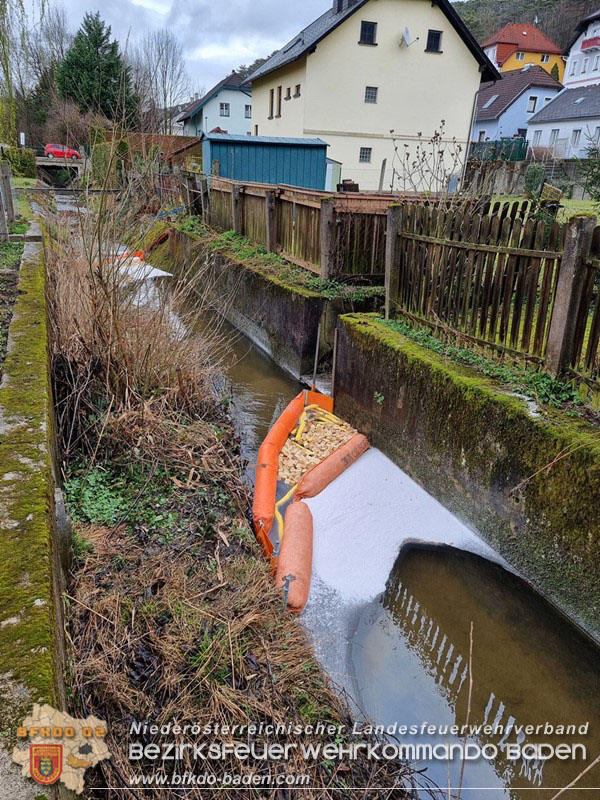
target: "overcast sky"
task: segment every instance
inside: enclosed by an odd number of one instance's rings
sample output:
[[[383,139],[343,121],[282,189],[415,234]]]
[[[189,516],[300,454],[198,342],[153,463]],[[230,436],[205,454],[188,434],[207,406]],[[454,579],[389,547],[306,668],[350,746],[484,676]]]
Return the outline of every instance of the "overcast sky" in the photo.
[[[78,27],[85,12],[99,11],[106,22],[111,25],[114,36],[123,42],[130,36],[134,39],[152,28],[170,27],[183,43],[194,87],[198,91],[203,87],[208,90],[241,63],[248,63],[280,47],[329,7],[331,0],[303,0],[297,3],[286,0],[61,0],[68,11],[73,29]]]

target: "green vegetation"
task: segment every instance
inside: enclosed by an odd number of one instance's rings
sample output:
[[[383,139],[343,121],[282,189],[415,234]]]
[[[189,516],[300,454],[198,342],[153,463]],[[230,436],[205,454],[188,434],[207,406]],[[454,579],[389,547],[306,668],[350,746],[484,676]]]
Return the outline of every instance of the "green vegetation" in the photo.
[[[532,163],[527,167],[524,178],[525,195],[530,199],[538,199],[543,185],[545,173],[545,165],[538,163]]]
[[[35,152],[31,149],[15,147],[4,148],[5,159],[10,164],[13,176],[17,178],[26,179],[36,179],[36,169]]]
[[[334,279],[325,280],[306,269],[294,265],[283,256],[269,252],[263,247],[232,231],[227,231],[215,236],[214,232],[205,227],[201,221],[193,222],[197,217],[188,217],[177,226],[179,230],[199,236],[212,236],[209,246],[218,251],[225,252],[240,260],[268,277],[274,278],[294,288],[310,291],[331,300],[339,299],[355,302],[361,302],[371,298],[385,296],[384,288],[379,286],[353,286]]]
[[[501,384],[538,402],[557,408],[576,408],[583,403],[577,388],[573,383],[560,381],[541,371],[514,365],[504,364],[465,348],[442,342],[427,330],[415,328],[400,320],[382,320],[382,324],[394,331],[403,335],[422,346],[456,362],[473,367],[486,376],[495,379]]]
[[[83,112],[98,112],[110,119],[121,121],[129,116],[134,105],[134,100],[131,84],[130,70],[123,60],[117,41],[111,39],[111,27],[104,24],[98,11],[96,14],[87,13],[69,51],[58,67],[56,77],[59,93],[64,99],[74,101]]]
[[[30,188],[36,186],[38,180],[35,178],[18,177],[13,175],[13,184],[15,188]]]

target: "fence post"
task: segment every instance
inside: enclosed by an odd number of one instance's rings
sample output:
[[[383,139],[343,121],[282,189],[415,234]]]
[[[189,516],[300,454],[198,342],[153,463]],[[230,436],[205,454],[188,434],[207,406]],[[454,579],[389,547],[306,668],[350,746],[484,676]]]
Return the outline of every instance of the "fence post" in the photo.
[[[265,193],[265,208],[266,230],[266,245],[268,252],[276,252],[278,243],[277,216],[277,196],[275,190],[267,190]]]
[[[206,223],[208,223],[209,211],[209,201],[208,182],[206,178],[202,177],[199,180],[201,213],[203,218]]]
[[[320,222],[320,251],[321,255],[320,274],[322,279],[327,280],[335,274],[335,209],[333,199],[328,198],[321,201]]]
[[[231,193],[232,211],[232,226],[234,231],[239,234],[243,233],[242,194],[240,190],[240,186],[237,184],[233,184]]]
[[[401,229],[403,211],[401,205],[395,205],[388,208],[387,217],[385,261],[385,318],[389,319],[393,305],[397,303],[398,299],[400,267],[398,262],[399,246],[399,236]]]
[[[0,242],[5,242],[9,241],[9,233],[7,220],[5,207],[4,202],[0,195]]]
[[[545,363],[546,368],[552,375],[559,376],[570,367],[573,354],[576,323],[581,299],[587,260],[590,254],[592,238],[596,223],[596,217],[574,216],[568,226],[565,241],[565,248],[561,261],[547,343]]]
[[[0,162],[0,172],[2,183],[2,189],[6,211],[7,222],[10,223],[14,222],[16,218],[12,189],[12,177],[11,168],[8,162]]]

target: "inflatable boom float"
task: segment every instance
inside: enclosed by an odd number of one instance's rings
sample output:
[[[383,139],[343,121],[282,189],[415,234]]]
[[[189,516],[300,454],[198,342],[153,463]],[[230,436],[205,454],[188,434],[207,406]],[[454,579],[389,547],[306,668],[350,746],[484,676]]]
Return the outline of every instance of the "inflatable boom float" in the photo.
[[[309,598],[312,569],[313,541],[313,521],[310,509],[303,500],[315,497],[371,447],[366,437],[357,433],[346,423],[333,414],[333,399],[316,391],[305,390],[292,400],[271,428],[259,450],[253,507],[253,515],[255,534],[271,564],[277,587],[283,590],[287,608],[294,613],[301,613]],[[277,501],[277,487],[280,480],[292,486],[281,500]],[[280,509],[289,501],[284,520]]]

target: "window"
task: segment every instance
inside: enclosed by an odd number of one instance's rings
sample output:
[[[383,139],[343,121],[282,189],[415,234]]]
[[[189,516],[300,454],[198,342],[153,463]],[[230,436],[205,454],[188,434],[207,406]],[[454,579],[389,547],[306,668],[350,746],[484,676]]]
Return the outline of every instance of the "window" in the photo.
[[[570,74],[569,72],[570,76],[572,76],[576,74],[577,62],[578,64],[577,60],[574,60],[571,65]]]
[[[490,108],[500,95],[496,94],[492,96],[484,103],[483,107],[482,105],[482,110]]]
[[[544,100],[544,104],[546,104],[550,102],[552,98],[550,97],[545,97]]]
[[[361,21],[361,28],[359,43],[363,45],[376,45],[377,23],[373,22]]]
[[[578,147],[580,142],[581,134],[581,129],[575,129],[572,133],[571,139],[571,143],[574,148]]]
[[[221,104],[220,102],[220,116],[223,117],[229,117],[230,115],[230,105],[231,104],[222,102]]]
[[[527,109],[527,113],[531,113],[535,112],[537,104],[537,97],[533,96],[530,96],[528,100]]]
[[[269,114],[268,118],[273,120],[274,114],[274,104],[275,90],[271,88],[270,92],[269,101]]]
[[[281,117],[282,109],[282,103],[283,89],[281,85],[277,89],[277,118]]]
[[[555,144],[558,138],[559,133],[559,129],[552,129],[550,135],[550,136],[549,142],[550,146],[556,145]]]
[[[516,53],[516,60],[519,61],[524,61],[525,56],[524,52],[519,51],[519,52]]]
[[[287,87],[286,91],[285,100],[287,100],[291,99],[292,95],[291,94],[291,87]]]
[[[600,65],[600,55],[597,55],[595,58],[594,62],[593,71],[597,71],[599,69]]]
[[[254,127],[254,135],[257,136],[259,135],[259,127],[257,123]]]
[[[246,103],[245,108],[245,118],[250,119],[251,119],[252,115],[252,105]]]
[[[480,142],[484,142],[486,138],[486,132],[485,130],[481,130],[478,135],[478,141]]]
[[[541,63],[549,63],[550,58],[549,54],[542,54],[541,57]]]
[[[299,98],[301,95],[301,84],[299,84],[295,86],[295,91],[294,96],[295,98]]]
[[[589,62],[589,58],[585,57],[583,60],[581,71],[581,75],[587,72]]]
[[[433,30],[429,30],[427,39],[426,52],[442,52],[441,47],[442,31]]]
[[[372,152],[372,148],[368,147],[360,147],[359,162],[362,163],[371,163]]]
[[[367,86],[365,90],[365,103],[377,103],[378,95],[378,87]]]
[[[597,146],[600,141],[600,126],[599,126],[595,128],[594,138],[594,142]]]
[[[541,135],[542,131],[537,129],[534,133],[533,140],[533,146],[538,146],[541,138]]]

